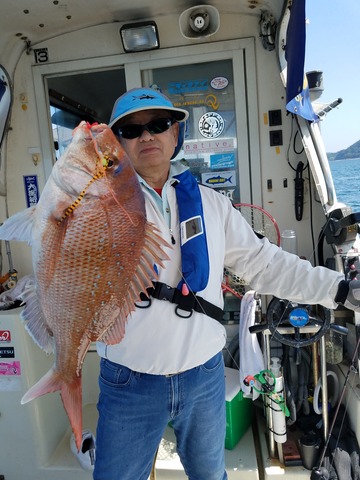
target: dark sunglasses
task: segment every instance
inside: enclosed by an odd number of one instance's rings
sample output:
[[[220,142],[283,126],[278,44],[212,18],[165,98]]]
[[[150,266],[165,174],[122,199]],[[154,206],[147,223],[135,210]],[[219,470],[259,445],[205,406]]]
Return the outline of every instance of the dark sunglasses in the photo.
[[[159,119],[156,119],[144,125],[135,124],[124,125],[118,128],[118,135],[126,139],[133,139],[141,136],[144,131],[148,131],[151,135],[163,133],[167,130],[174,124],[176,120],[167,118],[163,118]]]

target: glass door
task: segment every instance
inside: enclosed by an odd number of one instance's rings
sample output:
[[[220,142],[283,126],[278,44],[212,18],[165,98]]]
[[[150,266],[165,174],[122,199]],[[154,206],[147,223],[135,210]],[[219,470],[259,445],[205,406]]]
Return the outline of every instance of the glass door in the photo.
[[[152,86],[158,88],[170,98],[174,105],[188,110],[190,114],[186,127],[184,146],[178,158],[183,158],[195,176],[198,182],[220,191],[237,204],[240,200],[240,193],[238,181],[238,165],[233,72],[231,60],[222,60],[181,66],[152,69]],[[150,72],[144,72],[143,76],[145,85]]]
[[[193,55],[182,58],[176,58],[177,64],[173,65],[161,60],[159,67],[154,60],[150,68],[141,68],[141,82],[143,86],[151,86],[160,90],[170,98],[174,105],[188,110],[190,115],[186,127],[184,145],[177,158],[186,163],[199,182],[229,197],[233,203],[248,202],[261,203],[260,193],[261,187],[254,188],[252,182],[257,176],[256,172],[259,164],[257,154],[252,153],[249,138],[250,134],[249,125],[258,125],[250,120],[255,112],[248,109],[250,95],[255,94],[247,88],[248,65],[251,64],[251,58],[245,63],[246,48],[242,48],[210,54],[208,45],[205,55]],[[250,159],[254,160],[250,169]]]

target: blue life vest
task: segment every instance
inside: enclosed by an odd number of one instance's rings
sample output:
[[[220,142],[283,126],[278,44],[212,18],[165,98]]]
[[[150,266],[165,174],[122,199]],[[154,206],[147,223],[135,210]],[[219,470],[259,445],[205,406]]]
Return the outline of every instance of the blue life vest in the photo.
[[[172,177],[178,180],[174,185],[176,193],[179,214],[182,266],[182,273],[183,277],[177,288],[181,291],[184,283],[190,291],[195,292],[201,291],[207,286],[209,275],[209,259],[203,210],[201,196],[199,186],[195,178],[188,169],[186,171]]]
[[[178,181],[173,183],[176,193],[180,224],[180,235],[182,263],[182,279],[176,288],[157,281],[153,282],[153,286],[147,289],[147,293],[140,294],[143,304],[134,304],[140,308],[149,308],[151,304],[151,297],[160,300],[166,300],[176,305],[175,310],[176,315],[182,318],[190,318],[193,311],[206,315],[216,320],[221,321],[223,317],[223,310],[195,293],[202,290],[207,286],[209,275],[209,259],[200,189],[195,177],[188,170],[172,177]]]

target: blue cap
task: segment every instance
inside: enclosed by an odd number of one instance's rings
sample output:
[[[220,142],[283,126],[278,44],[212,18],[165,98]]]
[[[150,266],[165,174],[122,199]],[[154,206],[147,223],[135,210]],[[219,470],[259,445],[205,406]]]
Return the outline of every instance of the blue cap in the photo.
[[[111,128],[122,118],[133,113],[144,110],[157,109],[162,109],[170,112],[174,119],[179,122],[179,129],[178,142],[172,157],[173,159],[178,154],[183,144],[184,138],[185,123],[189,115],[188,111],[174,107],[172,103],[167,97],[157,90],[150,88],[135,88],[128,91],[118,98],[115,103],[112,112],[109,123],[109,127]]]

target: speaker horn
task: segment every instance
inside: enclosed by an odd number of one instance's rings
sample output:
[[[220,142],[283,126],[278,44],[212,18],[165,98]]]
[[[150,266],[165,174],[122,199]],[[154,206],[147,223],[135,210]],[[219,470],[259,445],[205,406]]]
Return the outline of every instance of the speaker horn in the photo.
[[[185,38],[192,39],[208,37],[216,33],[220,26],[220,16],[218,11],[215,7],[208,5],[197,5],[199,6],[192,7],[182,12],[179,19],[179,25],[181,33]]]

